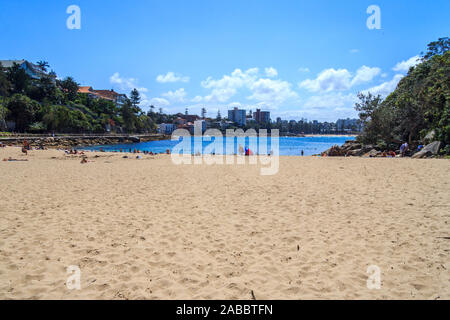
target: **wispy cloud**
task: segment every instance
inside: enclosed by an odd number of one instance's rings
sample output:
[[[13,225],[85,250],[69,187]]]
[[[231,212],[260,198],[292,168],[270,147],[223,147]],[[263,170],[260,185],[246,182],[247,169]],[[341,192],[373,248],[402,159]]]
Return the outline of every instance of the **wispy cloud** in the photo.
[[[138,80],[135,78],[129,78],[121,77],[119,73],[117,72],[110,77],[110,83],[116,86],[123,92],[129,93],[131,90],[136,89],[140,92],[141,97],[141,101],[140,105],[143,107],[148,107],[151,103],[149,99],[146,94],[149,90],[145,87],[142,87],[138,85]]]
[[[148,89],[144,87],[139,87],[138,82],[138,80],[134,78],[127,78],[121,77],[119,73],[117,72],[110,77],[110,83],[114,85],[117,85],[120,89],[121,90],[126,91],[130,91],[136,88],[138,90],[141,92],[148,92]]]
[[[298,70],[299,72],[306,73],[310,72],[310,69],[306,67],[300,67]]]
[[[172,72],[168,72],[167,74],[163,75],[158,75],[156,79],[157,82],[162,83],[166,83],[183,82],[187,83],[191,79],[187,76],[185,76]]]
[[[174,91],[168,91],[167,93],[163,93],[162,96],[174,102],[184,102],[187,94],[184,88],[181,88]]]

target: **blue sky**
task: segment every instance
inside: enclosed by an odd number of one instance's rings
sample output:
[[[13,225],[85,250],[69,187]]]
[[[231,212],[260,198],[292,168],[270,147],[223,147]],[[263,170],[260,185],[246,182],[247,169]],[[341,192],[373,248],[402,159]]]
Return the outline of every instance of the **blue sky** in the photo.
[[[47,60],[60,77],[73,76],[80,84],[127,93],[134,87],[139,88],[143,96],[142,108],[147,109],[151,103],[167,112],[183,112],[187,106],[191,113],[199,113],[202,107],[206,108],[209,116],[215,116],[219,109],[224,116],[228,108],[234,106],[254,110],[258,107],[272,112],[272,118],[295,119],[306,118],[310,120],[333,121],[339,118],[355,117],[354,105],[356,92],[369,90],[386,96],[392,90],[428,43],[441,37],[450,35],[450,0],[421,1],[409,0],[347,0],[343,1],[259,0],[73,0],[31,1],[1,0],[0,5],[0,29],[2,36],[0,47],[0,59]],[[81,30],[69,30],[66,26],[67,15],[66,10],[69,5],[78,5],[81,10]],[[378,5],[381,11],[381,30],[369,30],[366,23],[370,15],[365,12],[370,5]]]

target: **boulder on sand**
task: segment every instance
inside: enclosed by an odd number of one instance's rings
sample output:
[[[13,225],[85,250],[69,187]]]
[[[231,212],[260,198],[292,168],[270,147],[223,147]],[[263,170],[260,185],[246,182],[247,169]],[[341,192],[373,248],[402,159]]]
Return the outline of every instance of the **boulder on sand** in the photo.
[[[382,154],[381,152],[376,150],[377,149],[373,149],[370,151],[363,155],[365,156],[362,157],[377,157],[381,155]]]
[[[430,144],[426,145],[423,149],[412,156],[412,158],[413,158],[417,159],[424,158],[434,155],[438,155],[441,146],[441,142],[439,141],[435,141]]]

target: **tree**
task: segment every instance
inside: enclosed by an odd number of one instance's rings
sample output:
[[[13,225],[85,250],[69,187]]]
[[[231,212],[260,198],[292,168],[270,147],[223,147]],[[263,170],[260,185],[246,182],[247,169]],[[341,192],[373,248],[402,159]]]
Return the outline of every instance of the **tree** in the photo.
[[[59,103],[62,101],[58,101],[58,94],[56,85],[54,79],[48,75],[43,75],[37,80],[33,80],[34,86],[30,86],[31,88],[29,94],[32,98],[41,102],[45,101],[49,103]]]
[[[136,107],[140,104],[141,98],[138,90],[136,88],[132,90],[130,94],[130,98],[131,104],[135,107]]]
[[[6,107],[4,98],[0,97],[0,131],[3,131],[7,129],[6,126],[6,118],[9,112],[9,111]]]
[[[358,93],[357,97],[361,101],[355,104],[355,108],[359,113],[359,117],[365,126],[366,125],[367,125],[373,117],[374,112],[382,102],[382,99],[380,95],[374,96],[369,92],[366,96],[364,93]]]
[[[48,67],[49,69],[49,63],[45,61],[39,61],[38,60],[37,65],[43,72],[46,72],[47,70]]]
[[[389,145],[392,143],[393,137],[393,113],[389,106],[381,104],[383,101],[380,95],[374,96],[369,92],[368,94],[358,93],[358,97],[361,101],[356,103],[355,108],[359,113],[359,117],[364,127],[364,134],[358,138],[363,141],[361,142],[375,144],[380,142],[380,140]]]
[[[77,97],[79,86],[72,77],[66,77],[65,79],[60,82],[61,88],[63,89],[64,93],[66,96],[68,101],[74,101]]]
[[[40,105],[35,101],[31,100],[31,99],[24,95],[18,94],[14,94],[10,99],[7,105],[7,109],[10,111],[7,118],[15,122],[16,130],[20,132],[25,132],[29,125],[33,122],[35,113],[36,113]]]
[[[12,93],[23,93],[29,84],[31,80],[31,79],[22,67],[16,63],[14,63],[12,67],[8,68],[7,73],[7,78],[10,83],[11,83],[12,89]]]
[[[136,120],[136,117],[133,111],[133,107],[131,102],[132,101],[128,100],[122,105],[120,112],[124,125],[126,131],[129,132],[133,132],[136,128],[135,124]]]
[[[423,57],[426,61],[427,60],[436,55],[442,55],[450,49],[450,39],[447,37],[443,37],[445,38],[440,38],[436,41],[429,43],[427,52],[426,52]]]
[[[4,69],[1,63],[0,64],[0,96],[8,96],[11,89],[11,84],[9,81],[5,72],[5,67]]]
[[[408,141],[411,146],[419,144],[426,134],[431,131],[435,131],[435,139],[440,141],[447,145],[446,152],[450,153],[450,55],[448,38],[443,38],[429,44],[427,53],[421,63],[410,69],[407,76],[401,79],[396,88],[383,102],[380,97],[375,97],[371,95],[359,95],[361,102],[356,104],[356,108],[360,113],[360,117],[364,127],[364,132],[358,139],[364,142],[388,145],[397,145],[403,141]]]

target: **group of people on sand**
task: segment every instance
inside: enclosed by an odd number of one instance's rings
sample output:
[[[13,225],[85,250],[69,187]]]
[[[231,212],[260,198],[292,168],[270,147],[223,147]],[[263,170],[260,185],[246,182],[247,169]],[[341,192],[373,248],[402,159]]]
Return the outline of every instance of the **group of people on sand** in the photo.
[[[133,148],[135,149],[129,148],[128,151],[128,153],[139,154],[141,153],[145,155],[153,155],[164,154],[162,153],[158,153],[146,150],[142,151],[139,149]],[[170,148],[165,151],[165,154],[171,154]],[[121,148],[119,150],[120,153],[127,152],[127,151]],[[99,148],[99,152],[105,152],[103,148]],[[118,152],[116,151],[110,151],[113,152]]]
[[[71,149],[69,150],[65,150],[65,153],[71,155],[84,155],[84,152],[82,151],[79,152],[79,151],[75,149]]]
[[[239,146],[239,150],[238,148],[239,154],[239,155],[244,156],[242,155],[249,156],[253,156],[254,154],[252,150],[248,147],[246,146],[245,148],[240,145]],[[266,154],[269,156],[273,156],[273,150],[271,150],[270,153]],[[256,153],[257,155],[259,154],[257,153]]]
[[[249,156],[253,155],[253,153],[250,148],[249,149],[246,145],[245,149],[241,146],[243,145],[239,145],[239,155],[242,155]]]
[[[3,161],[13,162],[20,161],[28,161],[28,159],[14,159],[11,157],[7,158],[4,158]]]
[[[96,161],[88,160],[87,161],[87,156],[83,156],[81,162],[79,163],[84,164],[90,162],[94,162]]]

